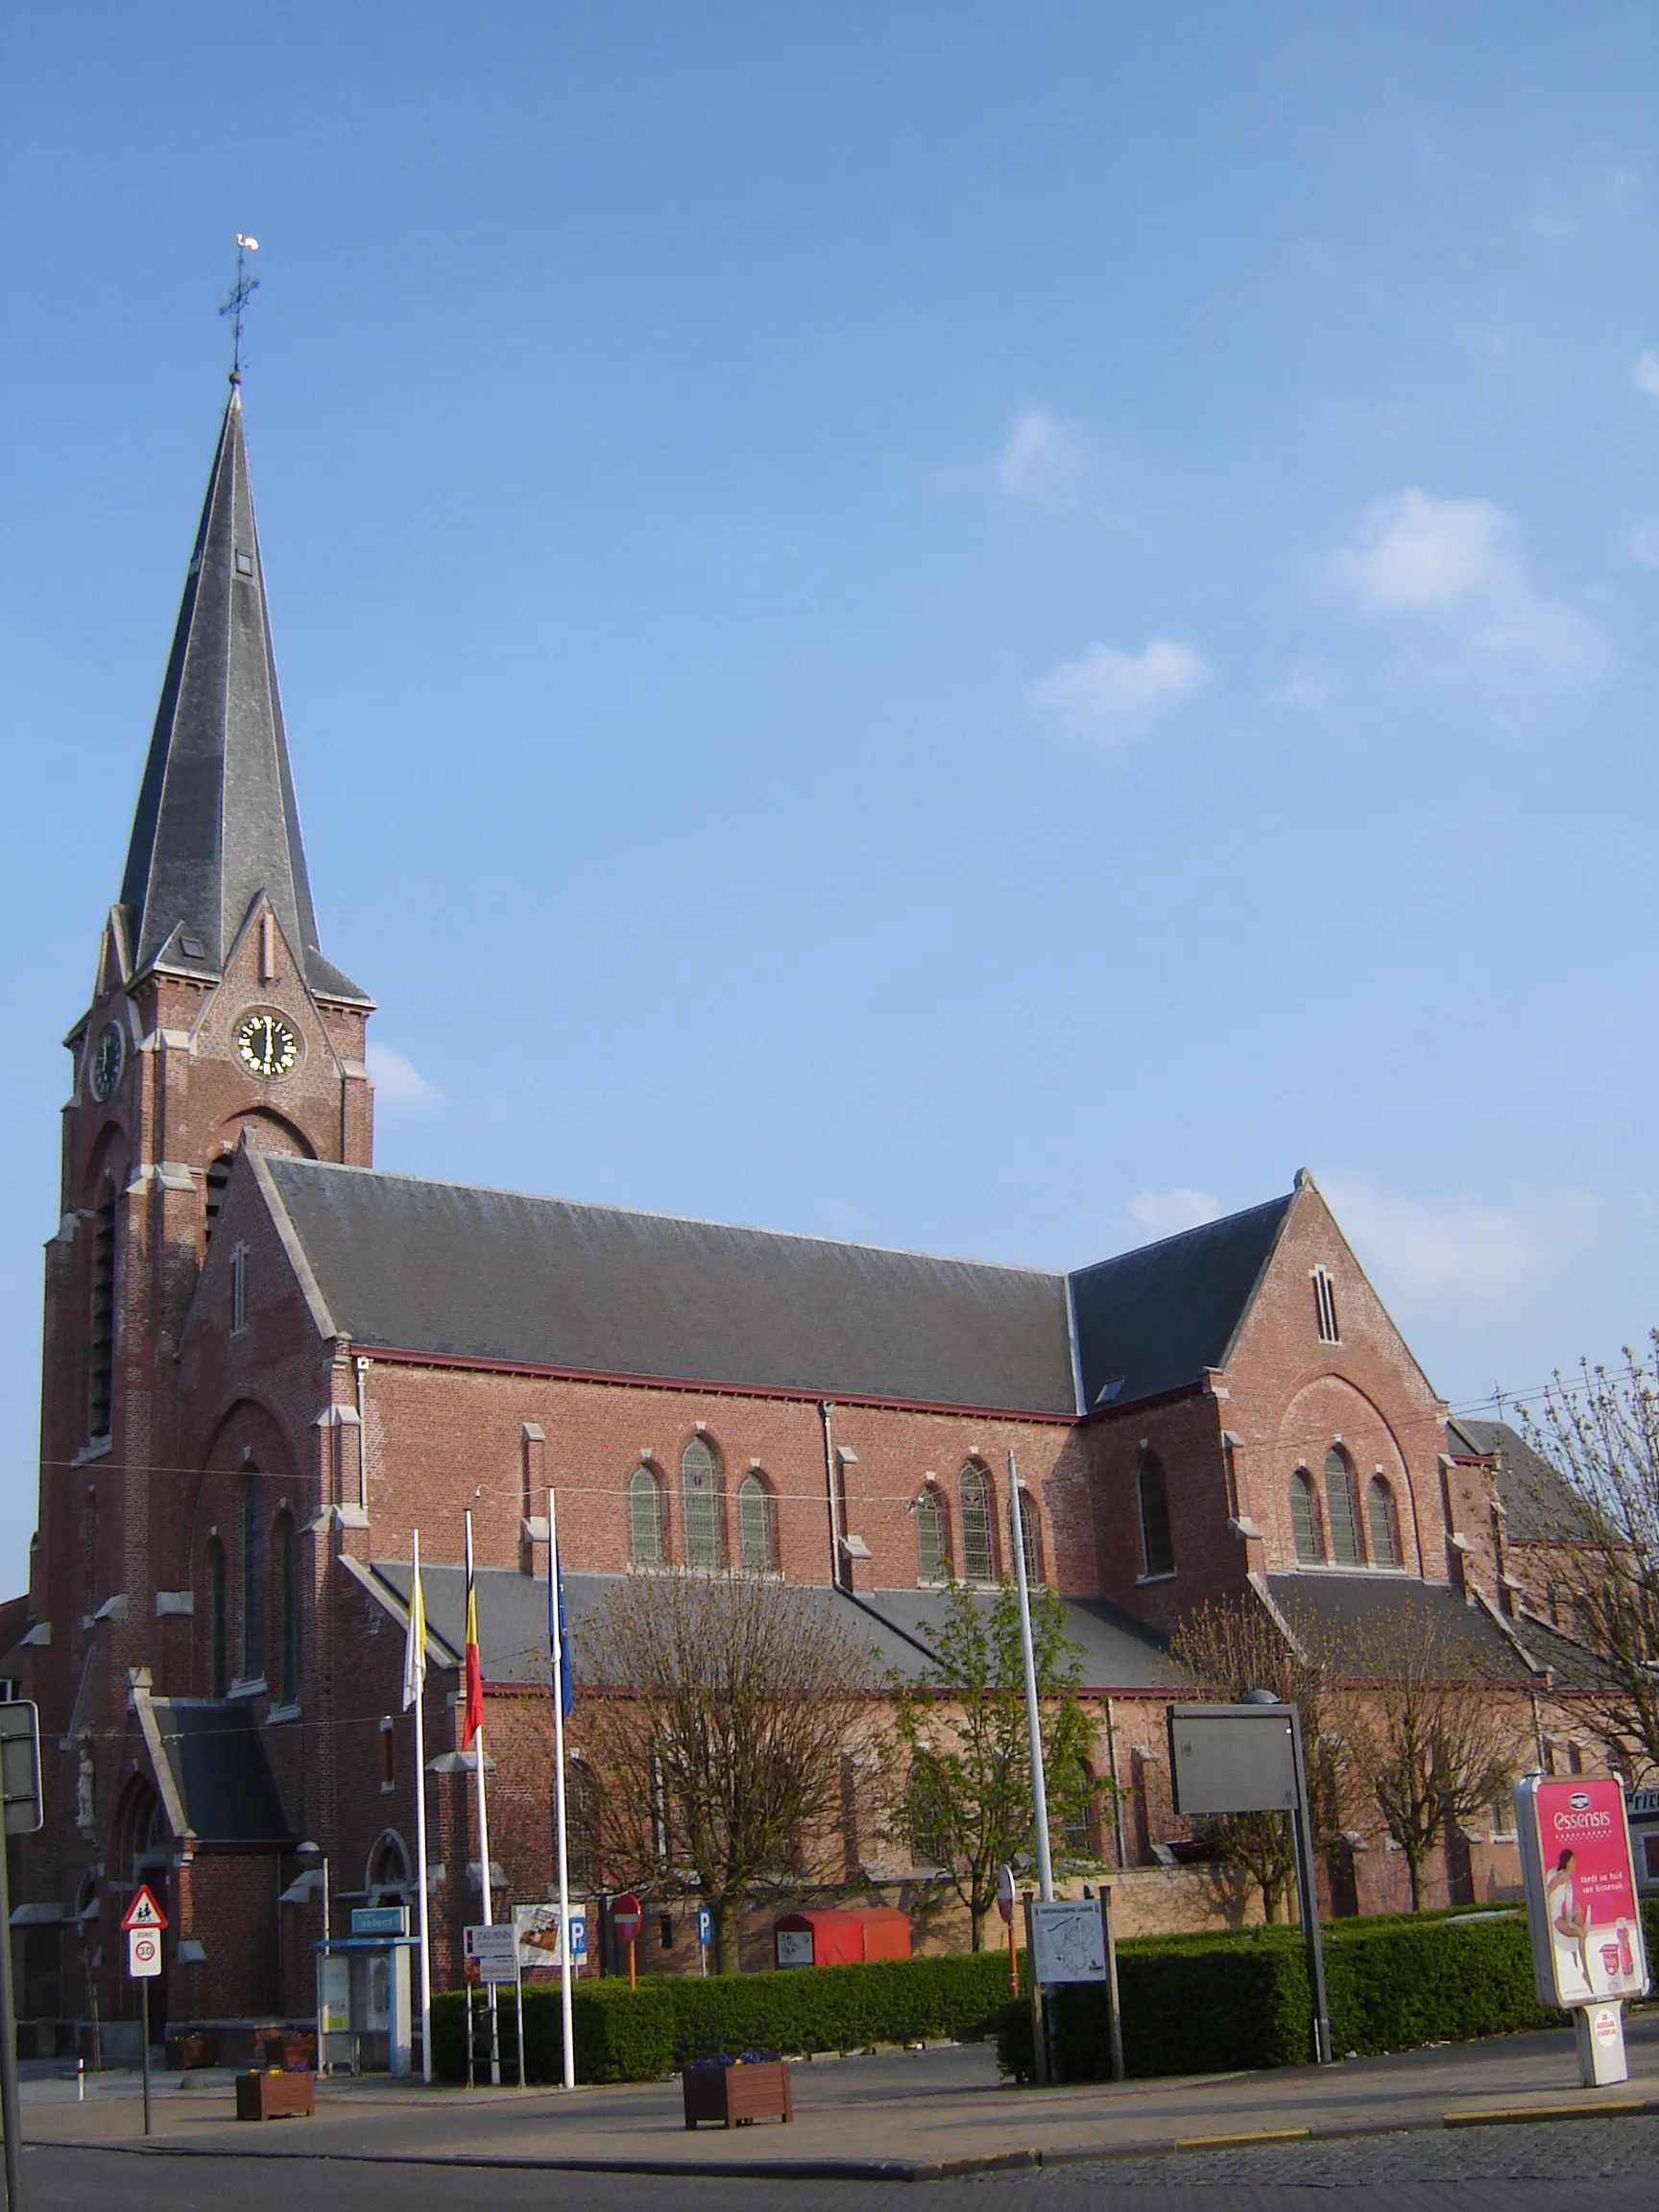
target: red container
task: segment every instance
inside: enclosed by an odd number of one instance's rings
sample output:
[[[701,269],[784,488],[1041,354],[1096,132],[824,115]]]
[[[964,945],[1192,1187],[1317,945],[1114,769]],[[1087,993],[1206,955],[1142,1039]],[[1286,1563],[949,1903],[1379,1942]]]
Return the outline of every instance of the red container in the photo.
[[[808,1966],[818,1967],[911,1957],[911,1932],[908,1917],[895,1907],[878,1907],[806,1911],[781,1915],[774,1925],[774,1955],[777,1967]]]

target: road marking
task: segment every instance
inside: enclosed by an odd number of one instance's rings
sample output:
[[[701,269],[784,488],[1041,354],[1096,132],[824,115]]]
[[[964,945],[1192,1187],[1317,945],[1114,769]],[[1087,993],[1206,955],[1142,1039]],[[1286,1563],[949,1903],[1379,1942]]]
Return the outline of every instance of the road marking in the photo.
[[[1215,2134],[1177,2139],[1174,2148],[1179,2152],[1220,2149],[1307,2139],[1311,2131],[1308,2126],[1279,2129]]]
[[[1447,2128],[1489,2125],[1511,2125],[1583,2120],[1603,2115],[1616,2116],[1649,2113],[1659,2110],[1659,2103],[1648,2099],[1635,2098],[1579,2104],[1504,2108],[1448,2112],[1443,2115],[1442,2124]]]

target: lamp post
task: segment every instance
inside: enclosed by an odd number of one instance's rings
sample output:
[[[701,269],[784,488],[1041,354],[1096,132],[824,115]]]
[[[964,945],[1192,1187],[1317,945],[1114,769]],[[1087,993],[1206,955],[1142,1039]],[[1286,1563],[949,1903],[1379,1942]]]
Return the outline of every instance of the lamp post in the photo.
[[[296,1856],[302,1860],[320,1863],[323,1940],[315,1980],[316,2008],[316,2071],[321,2076],[325,2071],[324,1999],[323,1984],[329,1941],[329,1881],[328,1860],[321,1845],[309,1839],[296,1846]]]

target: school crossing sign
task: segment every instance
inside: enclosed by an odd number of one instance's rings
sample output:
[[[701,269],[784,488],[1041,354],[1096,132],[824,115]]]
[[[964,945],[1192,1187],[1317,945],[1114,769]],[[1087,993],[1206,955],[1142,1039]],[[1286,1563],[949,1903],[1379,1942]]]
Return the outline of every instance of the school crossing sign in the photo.
[[[161,1936],[167,1925],[166,1918],[148,1885],[141,1885],[123,1917],[121,1925],[129,1939],[129,1974],[132,1979],[158,1978],[161,1971]]]

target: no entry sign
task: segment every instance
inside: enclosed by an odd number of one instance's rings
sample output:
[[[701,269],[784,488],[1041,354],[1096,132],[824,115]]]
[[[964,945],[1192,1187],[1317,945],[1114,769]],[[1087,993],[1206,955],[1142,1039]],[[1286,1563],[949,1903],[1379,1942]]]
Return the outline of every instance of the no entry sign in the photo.
[[[631,1943],[636,1940],[642,1923],[642,1907],[637,1895],[631,1892],[624,1892],[615,1898],[613,1909],[613,1924],[616,1938],[623,1943]]]

